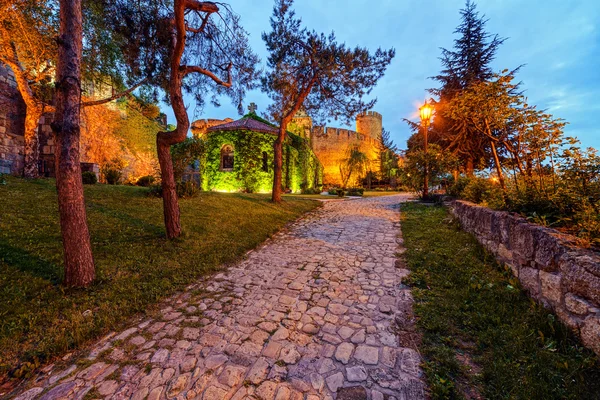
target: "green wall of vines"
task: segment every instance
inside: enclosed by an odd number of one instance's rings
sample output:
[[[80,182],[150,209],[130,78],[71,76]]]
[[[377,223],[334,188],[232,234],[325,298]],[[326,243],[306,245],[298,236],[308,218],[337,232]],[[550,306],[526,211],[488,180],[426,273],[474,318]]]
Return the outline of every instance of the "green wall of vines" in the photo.
[[[239,191],[250,192],[270,192],[272,188],[273,176],[273,145],[276,139],[274,135],[256,132],[240,131],[216,131],[208,134],[206,138],[206,152],[201,162],[203,166],[203,189],[208,190],[235,192]],[[322,183],[322,168],[318,160],[305,140],[295,135],[289,135],[290,139],[284,144],[284,157],[283,184],[293,192],[313,190]],[[221,150],[226,144],[234,147],[234,166],[233,171],[221,171]],[[267,154],[268,173],[263,170],[263,152]]]

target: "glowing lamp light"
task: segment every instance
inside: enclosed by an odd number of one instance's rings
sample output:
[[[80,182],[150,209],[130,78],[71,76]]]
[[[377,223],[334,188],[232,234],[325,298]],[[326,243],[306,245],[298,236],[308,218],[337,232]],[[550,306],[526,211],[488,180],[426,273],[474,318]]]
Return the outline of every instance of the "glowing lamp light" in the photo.
[[[420,116],[422,122],[428,124],[432,116],[433,108],[431,105],[426,102],[423,106],[419,108]]]
[[[499,180],[498,177],[494,176],[490,178],[491,182],[495,184],[498,183]]]

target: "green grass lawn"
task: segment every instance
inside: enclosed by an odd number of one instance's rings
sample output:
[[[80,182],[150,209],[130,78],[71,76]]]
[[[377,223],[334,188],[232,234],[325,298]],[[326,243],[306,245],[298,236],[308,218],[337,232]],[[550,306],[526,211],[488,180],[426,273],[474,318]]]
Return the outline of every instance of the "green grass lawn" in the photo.
[[[363,195],[363,197],[377,197],[395,195],[399,194],[404,192],[392,191],[365,191]]]
[[[62,247],[58,222],[55,184],[53,180],[26,181],[8,177],[8,184],[0,187],[1,210],[0,220],[0,384],[9,376],[24,376],[39,363],[43,364],[108,332],[126,326],[128,318],[151,309],[151,305],[225,264],[234,261],[301,214],[319,206],[317,201],[288,198],[280,205],[270,204],[268,195],[202,193],[197,197],[180,202],[184,235],[176,241],[165,240],[161,199],[146,197],[147,188],[97,185],[84,188],[97,275],[94,285],[88,291],[62,288]],[[92,311],[92,317],[82,316],[87,309]]]
[[[407,250],[406,257],[411,274],[409,283],[413,288],[418,325],[423,335],[421,350],[425,359],[424,370],[434,399],[484,398],[489,399],[600,399],[600,366],[593,352],[584,349],[552,313],[528,299],[509,270],[502,267],[480,246],[472,236],[460,230],[444,208],[405,203],[402,207],[403,217],[402,229]]]

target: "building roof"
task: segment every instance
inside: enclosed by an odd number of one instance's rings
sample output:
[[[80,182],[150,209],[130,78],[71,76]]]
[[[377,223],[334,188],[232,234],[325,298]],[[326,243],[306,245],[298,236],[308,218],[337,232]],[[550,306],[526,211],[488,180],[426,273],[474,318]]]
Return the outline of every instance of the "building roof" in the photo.
[[[256,119],[251,116],[245,116],[238,120],[231,122],[211,127],[206,132],[229,131],[234,131],[241,130],[258,132],[276,135],[278,135],[279,130],[276,126],[260,121]]]

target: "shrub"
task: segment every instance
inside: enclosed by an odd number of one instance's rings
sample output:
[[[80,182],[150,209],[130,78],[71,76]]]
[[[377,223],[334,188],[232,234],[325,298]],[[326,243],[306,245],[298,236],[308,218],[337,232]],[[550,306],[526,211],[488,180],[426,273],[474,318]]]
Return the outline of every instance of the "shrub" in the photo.
[[[96,184],[97,182],[97,177],[95,173],[91,171],[86,171],[82,172],[82,180],[83,184],[90,185]]]
[[[342,190],[338,188],[333,187],[335,188],[331,188],[328,190],[328,194],[331,195],[336,195],[338,194],[338,190]]]
[[[338,197],[343,198],[345,194],[345,191],[342,189],[338,189],[337,192]]]
[[[122,172],[118,169],[109,167],[110,168],[106,168],[103,172],[106,183],[111,185],[115,185],[119,184],[122,176]]]
[[[304,194],[320,194],[320,190],[319,192],[316,188],[310,188],[306,189],[303,189],[301,193]]]
[[[154,182],[155,180],[154,176],[150,175],[146,175],[139,178],[136,183],[137,186],[147,187],[151,186]]]
[[[490,180],[482,178],[472,178],[462,192],[462,198],[469,201],[495,209],[502,209],[506,205],[503,193],[500,187],[493,184]]]
[[[147,194],[148,197],[162,197],[162,186],[160,185],[150,185]]]
[[[364,189],[362,188],[350,188],[349,190],[348,188],[347,195],[350,196],[363,196],[364,192]]]
[[[188,181],[184,182],[178,182],[176,188],[178,198],[190,198],[196,196],[200,192],[200,188],[197,184],[192,181]],[[148,197],[162,197],[162,185],[151,185],[147,194]]]
[[[6,175],[2,173],[0,173],[0,185],[5,185],[7,184]]]
[[[460,198],[462,197],[464,189],[465,189],[467,185],[471,182],[472,178],[466,177],[460,177],[447,189],[447,194],[453,197]]]

